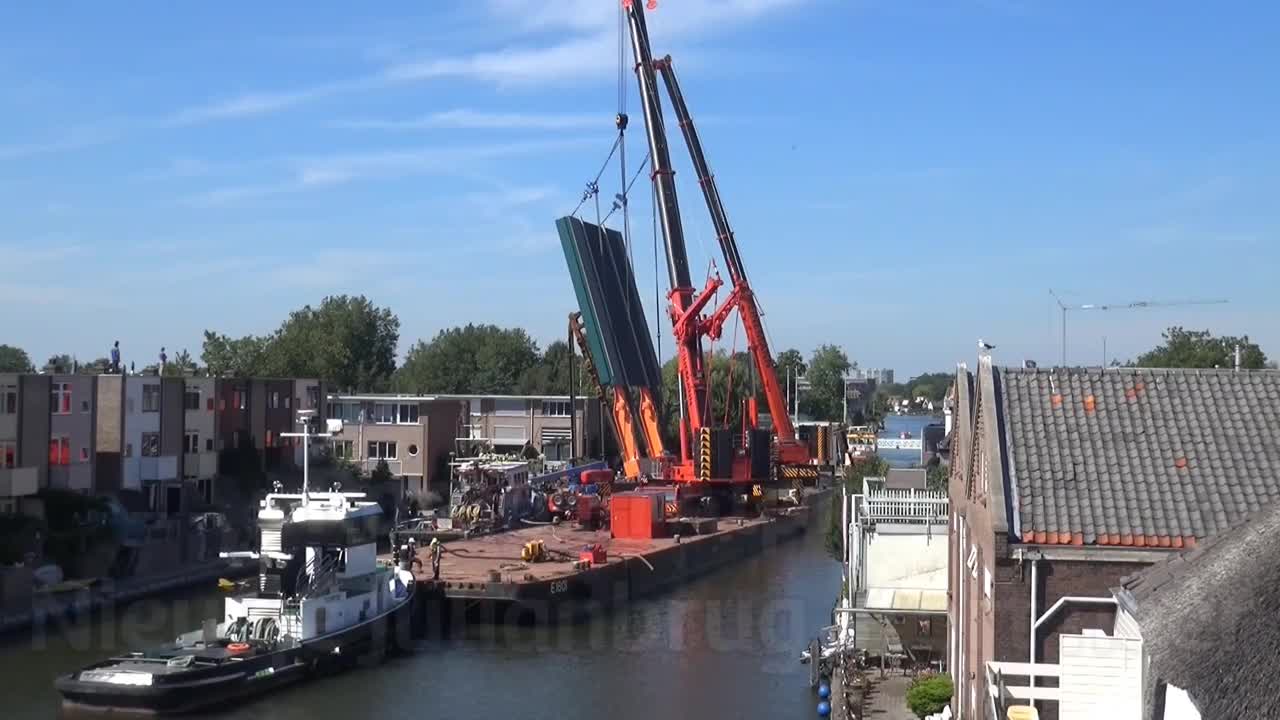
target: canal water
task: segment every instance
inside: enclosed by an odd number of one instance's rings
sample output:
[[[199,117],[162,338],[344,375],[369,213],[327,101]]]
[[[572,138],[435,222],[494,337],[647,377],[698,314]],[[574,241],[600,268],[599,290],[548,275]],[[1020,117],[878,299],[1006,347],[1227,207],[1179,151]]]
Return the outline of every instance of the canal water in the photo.
[[[884,417],[884,427],[878,436],[884,438],[899,438],[904,431],[909,432],[912,438],[921,438],[925,426],[934,423],[943,423],[943,418],[934,416],[922,415],[897,415],[891,414]],[[917,467],[920,463],[920,450],[886,450],[879,453],[892,467]]]
[[[448,639],[423,640],[415,653],[311,683],[305,683],[210,716],[235,719],[310,720],[333,717],[420,717],[435,720],[490,718],[533,720],[652,720],[656,718],[816,718],[806,667],[797,658],[817,629],[831,622],[831,610],[840,586],[840,569],[823,548],[828,508],[821,507],[804,537],[784,542],[671,592],[576,626],[545,629],[472,626]],[[53,676],[117,652],[166,641],[221,611],[222,593],[212,589],[140,601],[88,622],[64,626],[0,645],[0,669],[6,680],[0,715],[7,720],[61,717]]]

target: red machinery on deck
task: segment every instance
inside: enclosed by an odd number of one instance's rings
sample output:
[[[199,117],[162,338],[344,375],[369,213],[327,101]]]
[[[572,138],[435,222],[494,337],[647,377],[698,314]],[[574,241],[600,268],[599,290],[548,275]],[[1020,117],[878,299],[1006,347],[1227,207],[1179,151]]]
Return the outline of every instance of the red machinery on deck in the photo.
[[[669,476],[678,483],[703,483],[712,488],[764,484],[774,480],[817,480],[807,445],[798,440],[788,412],[755,297],[747,277],[728,219],[669,57],[653,59],[642,3],[630,2],[623,5],[628,22],[645,121],[652,180],[656,190],[658,222],[665,247],[670,286],[668,311],[676,341],[678,370],[684,402],[680,426],[680,459],[671,465]],[[723,282],[718,274],[710,277],[700,294],[693,288],[656,77],[661,72],[712,219],[731,287],[728,297],[718,306],[706,313]],[[707,407],[709,398],[707,371],[701,338],[718,339],[734,308],[738,311],[745,331],[747,347],[769,409],[773,431],[760,429],[755,399],[748,401],[743,428],[716,427]],[[733,435],[741,433],[741,449],[734,449]],[[619,117],[619,125],[625,128],[625,116]]]

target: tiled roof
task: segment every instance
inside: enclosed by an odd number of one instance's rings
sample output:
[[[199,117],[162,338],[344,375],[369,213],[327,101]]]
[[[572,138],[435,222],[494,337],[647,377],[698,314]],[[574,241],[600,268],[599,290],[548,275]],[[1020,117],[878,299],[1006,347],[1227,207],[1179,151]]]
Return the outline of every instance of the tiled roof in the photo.
[[[1280,610],[1280,504],[1275,504],[1184,553],[1175,554],[1137,574],[1123,578],[1114,594],[1138,622],[1145,652],[1151,660],[1150,676],[1188,691],[1204,718],[1280,718],[1280,697],[1269,682],[1259,682],[1259,668],[1271,664],[1280,648],[1280,626],[1273,621]]]
[[[1280,372],[1268,371],[1172,370],[1140,369],[1042,370],[998,369],[996,375],[1009,462],[1008,467],[1023,541],[1041,543],[1183,547],[1227,528],[1280,496]]]

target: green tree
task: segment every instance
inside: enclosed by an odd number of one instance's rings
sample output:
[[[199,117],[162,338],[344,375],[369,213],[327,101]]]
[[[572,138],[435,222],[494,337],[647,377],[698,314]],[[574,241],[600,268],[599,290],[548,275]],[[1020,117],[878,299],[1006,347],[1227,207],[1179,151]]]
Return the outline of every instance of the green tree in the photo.
[[[291,313],[271,340],[269,354],[278,374],[288,377],[314,377],[323,379],[346,391],[379,391],[388,389],[395,368],[396,347],[399,341],[399,319],[387,308],[377,307],[364,296],[339,295],[324,298],[318,307],[306,306]]]
[[[198,367],[187,350],[183,349],[177,353],[168,361],[163,369],[163,375],[168,376],[182,377],[187,376],[194,376],[198,371]]]
[[[204,338],[201,356],[210,377],[235,377],[240,378],[278,375],[270,355],[272,336],[247,336],[240,338],[233,338],[206,329]]]
[[[497,326],[468,324],[464,327],[457,327],[441,331],[429,342],[418,341],[409,351],[394,380],[395,389],[404,392],[510,394],[519,392],[521,381],[542,359],[536,344],[522,328],[503,329]]]
[[[867,477],[883,477],[888,471],[888,463],[874,454],[857,460],[845,466],[843,479],[845,491],[850,496],[863,493],[863,479]],[[830,504],[829,525],[826,541],[827,551],[838,560],[842,560],[842,553],[845,529],[842,527],[843,517],[841,505],[838,501]],[[840,488],[836,487],[836,498],[840,497]]]
[[[104,357],[100,357],[86,364],[81,367],[81,373],[92,375],[104,374],[110,370],[110,360]]]
[[[926,481],[928,490],[945,492],[948,490],[949,472],[949,466],[940,463],[936,463],[927,467]]]
[[[32,373],[35,369],[27,353],[19,347],[0,344],[0,372],[9,373]]]
[[[1179,326],[1170,328],[1162,334],[1164,341],[1162,345],[1140,355],[1131,366],[1161,368],[1234,368],[1234,355],[1237,345],[1241,352],[1241,367],[1247,369],[1262,369],[1268,366],[1267,357],[1258,345],[1250,341],[1248,336],[1227,336],[1215,337],[1207,330],[1187,330]]]
[[[370,476],[370,484],[375,487],[379,487],[385,483],[394,479],[393,475],[386,460],[380,458]]]
[[[841,348],[835,345],[825,344],[816,349],[811,357],[805,377],[809,380],[809,388],[801,392],[799,403],[802,410],[816,420],[839,421],[843,419],[844,379],[850,370],[855,367]]]
[[[802,354],[797,349],[788,349],[778,354],[775,363],[776,371],[779,382],[783,389],[785,395],[788,378],[805,375],[806,367]]]
[[[548,345],[536,364],[523,373],[518,383],[519,393],[530,394],[563,395],[569,393],[570,376],[570,347],[565,341],[555,341]],[[578,365],[578,392],[581,393],[585,387],[584,358],[577,358]]]
[[[753,386],[751,357],[747,353],[741,352],[730,355],[722,350],[706,355],[707,381],[709,400],[704,421],[709,427],[741,429],[743,405],[752,394]],[[663,380],[663,394],[660,411],[662,415],[664,435],[673,451],[678,451],[678,433],[681,404],[677,359],[673,357],[666,362],[662,368]],[[758,400],[764,410],[762,393],[756,387]]]
[[[395,357],[399,336],[399,320],[389,309],[377,307],[363,296],[326,296],[317,308],[308,305],[291,313],[273,334],[261,336],[250,335],[235,339],[206,329],[201,356],[210,376],[247,377],[259,376],[316,377],[336,385],[339,389],[378,391],[387,389],[395,369]]]
[[[68,374],[73,372],[77,368],[77,364],[75,360],[71,355],[65,354],[58,354],[50,357],[42,369],[46,373]]]
[[[917,717],[922,718],[942,711],[949,703],[954,691],[953,683],[948,674],[940,674],[926,673],[918,676],[914,679],[908,689],[906,696],[906,703],[908,707]]]

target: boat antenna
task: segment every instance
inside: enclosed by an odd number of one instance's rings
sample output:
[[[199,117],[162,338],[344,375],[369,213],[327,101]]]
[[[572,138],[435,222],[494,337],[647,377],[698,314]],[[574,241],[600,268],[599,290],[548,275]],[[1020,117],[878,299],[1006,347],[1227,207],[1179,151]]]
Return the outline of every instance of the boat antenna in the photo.
[[[298,415],[298,422],[304,430],[300,433],[281,433],[279,437],[303,437],[303,470],[302,493],[302,505],[306,506],[309,502],[309,465],[310,447],[312,438],[327,438],[332,437],[332,433],[311,433],[311,421],[315,410],[299,410]]]

